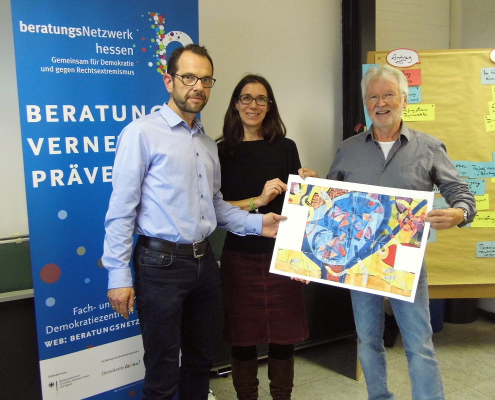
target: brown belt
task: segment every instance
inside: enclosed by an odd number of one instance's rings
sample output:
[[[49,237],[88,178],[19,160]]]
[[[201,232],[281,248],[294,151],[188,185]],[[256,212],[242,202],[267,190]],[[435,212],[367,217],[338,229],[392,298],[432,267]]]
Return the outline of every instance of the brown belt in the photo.
[[[209,240],[205,239],[191,244],[177,243],[158,238],[140,235],[138,239],[137,244],[159,252],[166,253],[189,256],[199,258],[205,255],[209,251],[211,246]]]

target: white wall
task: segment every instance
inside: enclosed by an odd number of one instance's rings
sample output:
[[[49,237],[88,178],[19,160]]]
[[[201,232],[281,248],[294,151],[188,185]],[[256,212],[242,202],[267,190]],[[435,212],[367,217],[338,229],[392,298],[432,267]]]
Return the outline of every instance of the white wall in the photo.
[[[9,0],[0,0],[0,125],[0,238],[17,234],[28,234],[28,229],[25,188],[24,183],[24,173],[22,159],[19,113],[13,44],[13,37],[11,13]]]
[[[462,0],[462,13],[461,48],[495,48],[495,1],[491,0]]]
[[[450,20],[450,0],[376,0],[376,51],[382,51],[393,50],[399,48],[408,48],[418,50],[425,50],[448,49],[450,38],[449,26]]]
[[[316,170],[320,176],[326,176],[338,145],[342,137],[342,105],[341,0],[313,0],[307,3],[296,0],[257,0],[245,1],[219,0],[200,0],[200,42],[207,47],[214,61],[216,83],[207,106],[201,115],[207,132],[213,138],[220,137],[224,117],[233,89],[245,73],[257,73],[263,75],[272,85],[282,118],[288,130],[288,137],[294,140],[298,147],[302,164]]]
[[[224,116],[231,93],[243,74],[250,72],[263,74],[272,85],[289,137],[296,141],[303,164],[314,169],[322,176],[326,175],[342,135],[342,108],[341,5],[340,0],[314,0],[307,2],[292,0],[252,0],[248,2],[229,0],[199,0],[200,42],[209,49],[215,64],[215,76],[218,80],[214,88],[208,105],[202,115],[203,122],[209,135],[214,138],[220,135]],[[0,0],[0,102],[0,192],[0,237],[28,232],[21,146],[20,129],[14,61],[12,25],[9,0]]]

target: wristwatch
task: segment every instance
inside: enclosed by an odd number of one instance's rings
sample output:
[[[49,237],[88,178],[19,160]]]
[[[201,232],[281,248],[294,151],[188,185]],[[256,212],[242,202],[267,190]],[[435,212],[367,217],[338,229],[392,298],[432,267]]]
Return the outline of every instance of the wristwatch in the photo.
[[[463,223],[467,221],[468,217],[468,213],[466,209],[462,207],[455,207],[460,209],[463,210],[463,219],[464,217]]]

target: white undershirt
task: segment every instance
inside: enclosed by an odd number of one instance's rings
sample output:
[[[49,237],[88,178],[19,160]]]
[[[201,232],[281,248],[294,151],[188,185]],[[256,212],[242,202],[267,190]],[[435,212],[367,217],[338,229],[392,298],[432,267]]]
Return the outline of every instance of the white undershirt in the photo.
[[[392,142],[378,142],[386,160],[389,153],[395,141],[390,141]]]

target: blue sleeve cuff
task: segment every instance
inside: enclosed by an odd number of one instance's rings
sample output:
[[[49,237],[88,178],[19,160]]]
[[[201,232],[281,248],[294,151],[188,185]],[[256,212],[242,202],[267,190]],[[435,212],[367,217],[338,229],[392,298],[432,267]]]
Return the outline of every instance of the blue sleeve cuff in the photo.
[[[246,235],[256,235],[260,236],[262,232],[263,220],[263,214],[249,214],[246,223]]]
[[[131,270],[128,266],[127,268],[114,268],[108,269],[109,277],[108,289],[113,289],[127,287],[132,287],[133,283]]]

